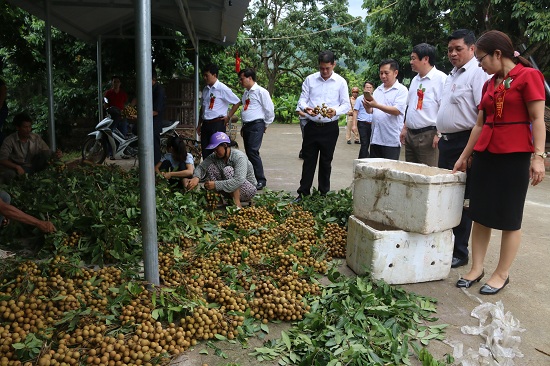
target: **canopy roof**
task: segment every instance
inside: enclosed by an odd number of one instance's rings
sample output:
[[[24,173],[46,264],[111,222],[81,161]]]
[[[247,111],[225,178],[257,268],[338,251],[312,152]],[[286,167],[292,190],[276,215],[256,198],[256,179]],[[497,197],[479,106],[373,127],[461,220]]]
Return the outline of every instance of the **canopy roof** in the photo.
[[[96,41],[100,35],[103,38],[118,38],[133,37],[135,18],[135,0],[7,0],[41,19],[46,19],[46,3],[49,8],[51,25],[80,39],[88,41]],[[151,24],[169,28],[186,34],[197,48],[196,40],[204,40],[225,45],[230,45],[236,42],[237,35],[250,0],[151,0]]]

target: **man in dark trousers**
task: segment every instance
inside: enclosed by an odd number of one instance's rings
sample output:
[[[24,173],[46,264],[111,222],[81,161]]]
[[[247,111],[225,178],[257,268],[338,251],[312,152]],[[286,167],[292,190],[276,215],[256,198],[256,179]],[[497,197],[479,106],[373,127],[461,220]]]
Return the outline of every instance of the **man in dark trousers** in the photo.
[[[453,169],[456,162],[462,153],[468,142],[471,131],[476,122],[478,111],[477,107],[481,101],[483,84],[489,77],[478,64],[474,53],[475,37],[472,31],[465,29],[460,29],[453,32],[448,38],[448,58],[454,67],[446,79],[443,89],[441,103],[437,114],[436,125],[440,137],[438,143],[439,155],[438,164],[439,168]],[[451,267],[456,268],[468,264],[468,243],[472,226],[472,222],[467,213],[463,212],[460,224],[452,230],[455,236],[454,250]],[[467,178],[465,198],[468,198],[468,180]]]
[[[261,190],[266,186],[266,178],[264,173],[263,164],[260,155],[259,150],[262,144],[263,136],[267,129],[269,124],[273,122],[275,116],[274,111],[274,105],[267,90],[256,83],[256,74],[253,69],[247,68],[239,72],[239,82],[245,89],[241,102],[243,109],[241,114],[242,124],[241,135],[243,139],[246,154],[253,166],[257,183],[256,189]]]
[[[203,160],[214,151],[206,148],[212,135],[217,132],[225,132],[228,124],[230,120],[241,104],[240,99],[234,94],[232,90],[223,83],[218,80],[219,67],[214,64],[209,64],[203,68],[202,73],[206,85],[203,90],[202,95],[199,124],[197,130],[200,135]],[[233,105],[228,114],[228,108],[231,103]]]
[[[338,120],[340,115],[346,115],[351,108],[348,93],[348,86],[346,80],[334,72],[335,62],[335,57],[332,51],[323,51],[319,53],[319,71],[306,77],[302,85],[302,91],[298,103],[298,108],[306,114],[308,121],[304,128],[304,136],[302,145],[303,163],[301,180],[298,191],[299,197],[309,195],[313,181],[318,158],[319,159],[318,188],[321,194],[326,194],[330,189],[331,164],[339,133]]]

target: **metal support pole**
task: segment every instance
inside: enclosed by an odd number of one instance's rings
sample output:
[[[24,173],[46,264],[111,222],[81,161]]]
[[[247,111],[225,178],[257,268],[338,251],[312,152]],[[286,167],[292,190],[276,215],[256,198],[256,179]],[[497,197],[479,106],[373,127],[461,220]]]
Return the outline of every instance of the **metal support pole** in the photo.
[[[97,49],[96,62],[98,90],[98,122],[102,120],[103,103],[102,82],[102,40],[101,35],[98,37],[96,49]]]
[[[50,4],[48,0],[44,0],[46,16],[45,23],[46,53],[47,80],[48,98],[48,119],[49,125],[48,134],[50,150],[57,151],[55,132],[54,100],[53,83],[53,68],[51,40]]]
[[[159,285],[158,247],[157,240],[155,182],[154,171],[153,140],[152,77],[151,38],[151,0],[139,0],[135,2],[136,30],[136,54],[138,101],[139,157],[140,190],[141,200],[141,217],[144,257],[145,280],[152,284]]]
[[[200,109],[200,102],[199,75],[200,71],[199,66],[199,41],[197,40],[196,44],[197,46],[195,50],[195,96],[194,100],[195,106],[194,114],[195,118],[195,138],[197,141],[199,137],[197,129],[200,116],[199,117]]]

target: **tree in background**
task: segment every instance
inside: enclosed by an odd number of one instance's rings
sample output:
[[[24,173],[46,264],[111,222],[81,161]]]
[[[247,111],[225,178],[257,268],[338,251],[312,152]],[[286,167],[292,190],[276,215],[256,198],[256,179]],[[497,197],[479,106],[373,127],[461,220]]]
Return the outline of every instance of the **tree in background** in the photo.
[[[322,0],[318,1],[308,0],[297,1],[289,0],[253,0],[249,6],[236,47],[239,51],[244,66],[254,68],[259,71],[265,86],[272,95],[279,95],[290,92],[299,93],[295,88],[300,85],[304,77],[316,69],[318,52],[328,48],[337,55],[339,66],[353,71],[357,69],[356,59],[362,59],[359,50],[354,44],[361,45],[366,35],[366,29],[360,18],[356,18],[348,13],[348,0]],[[289,91],[289,84],[293,89]],[[284,80],[285,84],[280,83]]]
[[[408,63],[410,52],[413,45],[423,42],[431,43],[438,48],[439,62],[437,66],[447,72],[452,68],[446,57],[447,35],[457,28],[468,28],[474,31],[478,36],[486,30],[497,29],[509,34],[516,45],[524,44],[528,47],[524,55],[534,57],[539,67],[548,74],[550,66],[550,11],[546,0],[523,1],[509,0],[462,0],[458,2],[453,0],[364,0],[363,6],[370,13],[366,20],[373,34],[366,41],[366,46],[371,52],[374,61],[393,56],[405,67],[401,74],[409,77],[413,75]],[[371,78],[377,77],[378,71],[376,67],[377,62],[373,62],[372,66],[365,75]]]
[[[46,73],[44,21],[38,19],[21,9],[3,1],[0,5],[0,34],[11,35],[0,39],[0,57],[4,62],[3,76],[7,83],[9,92],[10,116],[24,110],[29,111],[36,122],[33,128],[39,132],[47,129],[48,102]],[[62,136],[68,134],[81,118],[87,118],[97,122],[97,80],[96,45],[81,41],[52,27],[52,42],[55,114],[57,133]],[[188,61],[193,58],[188,55],[194,52],[188,44],[187,39],[179,33],[168,29],[160,29],[154,26],[156,34],[175,37],[171,39],[152,39],[152,56],[161,78],[183,77],[192,75],[193,65]],[[107,39],[102,42],[103,91],[107,89],[111,76],[115,74],[122,76],[125,90],[135,93],[135,39]],[[11,123],[11,116],[7,122],[9,130]]]

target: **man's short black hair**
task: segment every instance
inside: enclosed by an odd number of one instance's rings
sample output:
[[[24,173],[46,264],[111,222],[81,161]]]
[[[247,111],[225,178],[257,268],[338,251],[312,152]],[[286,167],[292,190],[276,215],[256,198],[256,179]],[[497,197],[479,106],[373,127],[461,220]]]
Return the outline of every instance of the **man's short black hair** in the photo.
[[[457,29],[459,30],[455,30],[452,34],[448,36],[448,43],[452,40],[456,40],[463,39],[465,44],[469,46],[474,45],[476,40],[473,31],[466,29]]]
[[[239,71],[238,76],[244,75],[246,78],[251,77],[253,81],[257,82],[256,81],[256,73],[254,69],[250,68],[246,68]]]
[[[32,123],[32,120],[29,114],[25,112],[21,112],[21,113],[16,114],[13,119],[13,124],[18,127],[23,126],[21,125],[25,122],[29,122]]]
[[[157,80],[157,72],[155,68],[153,66],[152,71],[152,78],[153,80]]]
[[[425,43],[422,43],[415,45],[412,50],[412,53],[416,53],[416,54],[421,61],[424,57],[428,56],[429,63],[432,67],[433,66],[435,65],[436,55],[436,51],[435,47],[429,44]]]
[[[369,80],[368,80],[364,82],[363,87],[363,88],[368,84],[372,85],[374,89],[375,85],[374,82],[373,82]]]
[[[396,70],[399,71],[399,66],[398,62],[394,59],[383,59],[379,64],[379,69],[383,66],[388,64],[390,65],[390,69],[396,71]]]
[[[121,80],[121,78],[117,75],[113,75],[111,78],[111,80],[117,79]]]
[[[202,71],[202,75],[206,74],[208,72],[213,75],[217,77],[219,72],[219,68],[216,64],[212,64],[212,63],[203,67]]]
[[[322,51],[319,53],[318,60],[319,64],[322,63],[327,63],[334,64],[335,62],[335,57],[333,52],[329,50],[324,50],[326,51]]]

